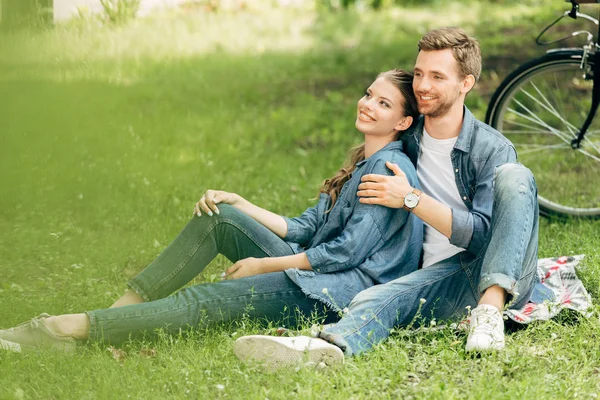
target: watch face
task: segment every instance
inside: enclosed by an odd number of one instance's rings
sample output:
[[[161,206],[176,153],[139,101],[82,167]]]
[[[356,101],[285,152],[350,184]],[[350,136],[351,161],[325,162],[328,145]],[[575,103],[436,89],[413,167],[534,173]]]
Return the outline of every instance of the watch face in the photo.
[[[405,206],[412,209],[413,208],[417,206],[419,199],[419,197],[415,194],[411,192],[405,196],[404,202]]]

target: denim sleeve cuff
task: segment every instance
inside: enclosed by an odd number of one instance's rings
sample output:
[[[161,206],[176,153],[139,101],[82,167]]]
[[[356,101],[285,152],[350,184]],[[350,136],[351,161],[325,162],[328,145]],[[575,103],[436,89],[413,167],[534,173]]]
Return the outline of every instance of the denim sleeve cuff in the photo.
[[[464,249],[468,249],[473,233],[473,216],[467,211],[453,209],[452,209],[452,231],[450,239],[450,243]]]
[[[298,223],[292,219],[284,216],[282,216],[287,225],[287,230],[286,235],[284,239],[288,241],[295,242],[299,242],[301,241],[299,237],[299,230]]]
[[[323,261],[324,257],[317,248],[311,248],[306,251],[305,254],[314,272],[319,273],[326,273],[329,272],[320,266],[323,265]]]

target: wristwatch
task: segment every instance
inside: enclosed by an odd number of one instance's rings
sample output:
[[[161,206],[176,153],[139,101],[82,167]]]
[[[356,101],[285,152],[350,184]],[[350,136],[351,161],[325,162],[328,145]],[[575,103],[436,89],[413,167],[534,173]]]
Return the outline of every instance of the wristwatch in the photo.
[[[403,207],[406,211],[411,212],[418,204],[422,193],[421,191],[417,189],[413,189],[413,191],[412,192],[407,194],[404,199],[404,203]]]

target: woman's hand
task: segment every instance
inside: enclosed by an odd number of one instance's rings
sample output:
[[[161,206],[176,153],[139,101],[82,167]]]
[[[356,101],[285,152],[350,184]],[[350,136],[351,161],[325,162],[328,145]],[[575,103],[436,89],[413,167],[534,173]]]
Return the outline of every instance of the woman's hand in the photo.
[[[358,187],[359,191],[357,193],[360,202],[366,204],[375,204],[393,208],[402,208],[404,204],[404,197],[413,190],[406,176],[397,164],[386,162],[386,166],[394,173],[394,176],[390,176],[373,174],[369,174],[362,177],[362,182]]]
[[[263,259],[250,257],[238,261],[225,271],[224,279],[237,279],[241,278],[265,273],[268,272],[263,269]]]
[[[223,191],[213,190],[207,190],[196,204],[194,210],[194,215],[201,216],[203,212],[210,216],[214,213],[219,214],[219,210],[216,204],[223,203],[233,205],[242,198],[238,194]]]

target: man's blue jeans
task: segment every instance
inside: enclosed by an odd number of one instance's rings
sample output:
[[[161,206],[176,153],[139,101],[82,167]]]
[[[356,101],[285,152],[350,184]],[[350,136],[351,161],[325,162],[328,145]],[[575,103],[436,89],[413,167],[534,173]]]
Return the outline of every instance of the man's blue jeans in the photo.
[[[229,205],[221,204],[220,215],[195,217],[155,261],[129,282],[129,286],[145,299],[146,303],[86,312],[90,319],[90,339],[116,344],[139,337],[145,333],[152,334],[159,328],[171,333],[191,327],[201,327],[246,316],[281,321],[293,326],[300,319],[322,311],[329,321],[338,320],[337,314],[326,310],[324,304],[317,300],[307,297],[297,285],[283,272],[258,275],[245,278],[195,285],[171,294],[189,282],[203,270],[218,253],[223,254],[232,262],[249,257],[275,257],[295,254],[288,244],[261,224]]]
[[[374,286],[358,294],[353,300],[343,318],[333,325],[328,325],[319,333],[320,337],[337,345],[348,355],[362,353],[388,337],[392,328],[427,323],[432,319],[445,320],[463,317],[467,312],[466,306],[475,307],[484,291],[491,286],[497,285],[505,289],[509,295],[509,308],[520,308],[528,301],[535,285],[539,280],[537,275],[538,221],[537,189],[531,171],[518,164],[506,164],[497,168],[494,183],[494,200],[491,231],[487,247],[477,256],[465,251],[438,263],[385,284]]]

